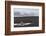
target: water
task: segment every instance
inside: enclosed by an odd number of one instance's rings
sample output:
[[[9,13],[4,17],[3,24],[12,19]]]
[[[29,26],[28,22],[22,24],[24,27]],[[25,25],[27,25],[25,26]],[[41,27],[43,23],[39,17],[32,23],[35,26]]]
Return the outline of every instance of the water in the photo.
[[[37,16],[32,16],[30,17],[14,17],[14,25],[15,23],[14,27],[35,27],[39,26],[39,17]],[[28,24],[27,25],[27,23],[28,23]]]

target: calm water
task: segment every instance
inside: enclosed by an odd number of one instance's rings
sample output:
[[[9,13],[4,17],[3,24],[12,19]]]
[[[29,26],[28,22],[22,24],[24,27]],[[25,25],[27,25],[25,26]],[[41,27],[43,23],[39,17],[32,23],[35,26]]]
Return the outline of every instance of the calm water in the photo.
[[[15,25],[13,26],[15,27],[34,27],[39,26],[39,16],[33,16],[29,17],[30,16],[26,17],[14,17],[14,24],[17,24]],[[31,23],[27,25],[25,25],[23,24],[27,24],[25,23]],[[22,22],[22,23],[21,24],[21,22]]]

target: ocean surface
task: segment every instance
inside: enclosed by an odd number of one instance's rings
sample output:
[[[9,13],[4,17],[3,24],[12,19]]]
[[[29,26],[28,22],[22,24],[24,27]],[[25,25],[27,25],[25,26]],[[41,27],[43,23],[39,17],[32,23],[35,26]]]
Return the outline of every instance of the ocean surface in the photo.
[[[14,17],[14,27],[35,27],[39,26],[39,16],[29,16],[25,17]]]

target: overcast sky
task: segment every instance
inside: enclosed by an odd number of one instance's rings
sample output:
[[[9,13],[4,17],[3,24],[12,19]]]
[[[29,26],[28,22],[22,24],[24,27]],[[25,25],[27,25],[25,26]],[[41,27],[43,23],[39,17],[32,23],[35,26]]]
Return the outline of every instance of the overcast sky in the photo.
[[[23,8],[14,8],[14,15],[15,17],[19,17],[20,15],[20,17],[27,16],[39,16],[39,9],[35,9]]]

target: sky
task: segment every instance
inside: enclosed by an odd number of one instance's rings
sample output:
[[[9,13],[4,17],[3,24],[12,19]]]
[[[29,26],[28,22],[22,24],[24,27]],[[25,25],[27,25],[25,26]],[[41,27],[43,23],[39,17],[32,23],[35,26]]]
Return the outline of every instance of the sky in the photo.
[[[25,8],[14,8],[14,16],[17,17],[29,16],[39,16],[39,9],[35,9]]]

